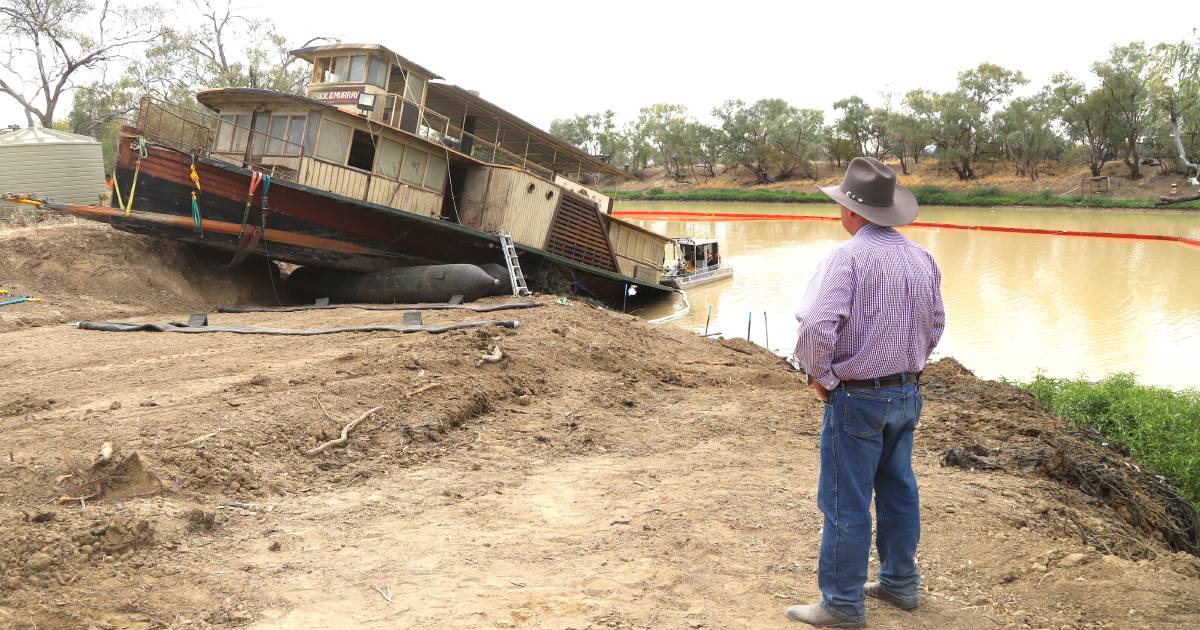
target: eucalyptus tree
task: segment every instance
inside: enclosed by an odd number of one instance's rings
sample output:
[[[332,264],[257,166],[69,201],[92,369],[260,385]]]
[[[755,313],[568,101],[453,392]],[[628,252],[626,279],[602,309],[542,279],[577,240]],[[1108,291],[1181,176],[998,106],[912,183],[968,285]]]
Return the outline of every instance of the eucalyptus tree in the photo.
[[[1027,176],[1035,183],[1039,177],[1039,163],[1055,154],[1061,147],[1061,140],[1055,133],[1052,125],[1056,117],[1052,99],[1048,90],[1034,96],[1012,99],[993,119],[996,142],[1006,159],[1013,163],[1017,176]]]
[[[788,107],[785,101],[777,99],[763,99],[751,106],[740,100],[726,100],[721,106],[714,109],[712,113],[720,122],[720,127],[727,140],[725,155],[726,162],[742,167],[753,173],[758,183],[769,183],[773,181],[771,170],[776,153],[770,143],[770,111]]]
[[[686,106],[678,104],[659,103],[642,108],[633,126],[636,136],[650,148],[649,156],[656,164],[665,168],[667,175],[679,179],[682,175],[682,168],[688,161],[687,112]]]
[[[951,169],[963,180],[972,179],[976,176],[974,166],[989,143],[988,128],[991,112],[1002,100],[1011,95],[1014,88],[1028,82],[1019,71],[1011,71],[995,64],[985,63],[958,74],[958,88],[950,92],[938,93],[925,90],[914,90],[905,96],[905,104],[930,130],[931,139],[944,153]]]
[[[901,165],[901,174],[909,175],[908,166],[909,161],[917,163],[931,140],[931,133],[923,120],[914,114],[906,112],[887,112],[882,142],[885,151],[897,157]]]
[[[787,106],[774,112],[770,119],[768,130],[770,144],[778,154],[778,177],[785,179],[793,177],[798,173],[807,178],[817,179],[816,163],[822,157],[823,139],[825,128],[823,111],[812,109],[803,109]]]
[[[1117,120],[1119,113],[1103,87],[1089,90],[1084,84],[1064,72],[1053,76],[1049,90],[1052,105],[1069,138],[1086,146],[1089,154],[1089,167],[1093,177],[1099,177],[1107,160],[1107,154],[1118,137]]]
[[[1150,90],[1151,53],[1143,42],[1135,42],[1122,46],[1114,46],[1107,60],[1093,64],[1092,70],[1101,80],[1101,89],[1118,115],[1116,120],[1123,146],[1123,158],[1132,179],[1141,178],[1139,149],[1138,145],[1152,112],[1152,96]]]
[[[555,119],[550,123],[549,132],[560,139],[590,154],[605,157],[609,162],[627,160],[625,138],[614,123],[615,113],[611,110],[607,110],[602,113],[596,113],[577,115],[569,118]]]
[[[23,110],[29,125],[53,126],[60,104],[80,83],[101,78],[111,64],[137,54],[137,49],[159,39],[163,32],[161,13],[157,8],[114,3],[107,0],[95,4],[80,0],[0,0],[0,32],[3,36],[0,46],[0,93],[14,100]]]
[[[1155,104],[1167,117],[1170,123],[1172,139],[1181,165],[1193,178],[1200,178],[1200,165],[1190,159],[1183,139],[1184,131],[1188,132],[1193,145],[1200,130],[1200,41],[1182,41],[1174,44],[1161,44],[1155,48],[1154,61],[1151,68],[1149,86]]]

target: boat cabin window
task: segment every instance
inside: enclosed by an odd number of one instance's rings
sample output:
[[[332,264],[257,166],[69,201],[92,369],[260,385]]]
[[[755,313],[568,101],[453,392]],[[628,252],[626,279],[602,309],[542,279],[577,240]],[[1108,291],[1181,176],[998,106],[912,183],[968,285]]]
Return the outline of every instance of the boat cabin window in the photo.
[[[385,88],[389,64],[375,57],[370,57],[370,66],[367,79],[367,82],[381,88]]]
[[[307,118],[307,123],[305,127],[304,147],[303,152],[305,156],[313,156],[315,148],[321,115],[319,111],[309,111]]]
[[[320,134],[317,144],[315,156],[321,159],[339,164],[344,164],[350,143],[350,127],[328,120],[321,122]]]
[[[261,156],[266,148],[271,116],[271,111],[262,111],[253,113],[253,121],[252,126],[253,130],[252,151],[252,155]]]
[[[371,171],[373,168],[375,153],[375,138],[370,134],[360,130],[354,130],[347,165],[351,167],[360,169],[366,171]]]
[[[225,114],[220,116],[220,121],[214,151],[219,152],[239,152],[244,151],[249,135],[249,129],[252,117],[248,114]]]
[[[313,83],[368,83],[383,88],[387,82],[390,64],[377,57],[361,54],[355,55],[332,57],[322,57],[314,60]]]
[[[324,83],[326,75],[329,71],[330,58],[318,58],[314,59],[313,68],[313,72],[311,80],[312,83]]]
[[[405,86],[404,98],[414,103],[423,104],[423,100],[425,88],[425,79],[410,72],[409,71]]]
[[[335,57],[330,60],[330,71],[325,75],[324,82],[329,83],[338,83],[347,82],[349,61],[349,57]]]
[[[425,187],[439,192],[443,190],[447,169],[447,163],[445,159],[441,157],[431,155],[428,161],[427,169],[424,178],[424,185]]]
[[[402,94],[406,73],[399,65],[391,65],[389,75],[386,91],[390,93]]]
[[[404,152],[404,145],[394,141],[382,139],[379,145],[379,152],[376,161],[376,172],[382,176],[394,180],[398,181]]]
[[[302,148],[306,117],[301,115],[275,115],[271,117],[267,154],[274,155],[300,155]]]
[[[421,185],[428,156],[425,152],[410,148],[406,153],[403,163],[401,174],[401,181],[414,185]]]
[[[354,55],[349,58],[348,80],[352,83],[361,83],[366,81],[366,77],[368,61],[367,55]]]

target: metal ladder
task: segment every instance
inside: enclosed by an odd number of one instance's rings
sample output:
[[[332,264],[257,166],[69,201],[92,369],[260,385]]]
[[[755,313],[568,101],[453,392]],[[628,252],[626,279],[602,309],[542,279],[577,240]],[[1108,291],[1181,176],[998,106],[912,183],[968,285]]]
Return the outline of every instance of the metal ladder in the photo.
[[[513,296],[527,296],[532,294],[527,287],[520,265],[511,234],[504,232],[498,234],[509,275]]]

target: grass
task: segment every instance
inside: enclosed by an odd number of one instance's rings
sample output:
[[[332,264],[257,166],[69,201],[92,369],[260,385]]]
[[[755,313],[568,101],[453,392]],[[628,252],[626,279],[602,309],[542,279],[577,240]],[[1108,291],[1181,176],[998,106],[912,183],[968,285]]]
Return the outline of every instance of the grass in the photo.
[[[1138,384],[1133,374],[1117,373],[1096,383],[1080,379],[1055,379],[1039,374],[1030,382],[1016,384],[1029,390],[1054,413],[1078,426],[1089,428],[1104,436],[1127,446],[1131,455],[1148,469],[1169,479],[1193,506],[1200,510],[1200,390],[1192,389],[1177,391]]]
[[[1086,207],[1091,208],[1132,208],[1137,209],[1154,208],[1154,198],[1119,198],[1060,196],[1048,190],[1035,193],[1008,192],[994,186],[983,187],[968,191],[950,191],[936,186],[922,185],[911,189],[920,205],[973,206],[985,206]],[[668,192],[659,187],[643,191],[609,191],[604,193],[618,200],[751,202],[788,203],[831,203],[829,197],[819,192],[792,191],[768,189],[704,189]],[[1200,202],[1194,201],[1168,206],[1177,209],[1200,209]]]

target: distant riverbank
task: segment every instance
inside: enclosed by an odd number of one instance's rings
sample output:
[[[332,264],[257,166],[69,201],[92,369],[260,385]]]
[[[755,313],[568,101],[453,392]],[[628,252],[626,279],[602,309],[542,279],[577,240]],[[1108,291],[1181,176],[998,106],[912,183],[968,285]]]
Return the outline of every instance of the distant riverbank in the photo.
[[[918,186],[911,189],[919,204],[935,206],[965,206],[986,207],[1011,206],[1102,208],[1176,210],[1200,210],[1199,201],[1155,207],[1153,198],[1116,198],[1072,195],[1064,196],[1048,191],[1033,193],[1006,191],[996,187],[983,187],[972,190],[958,191],[947,190],[936,186]],[[717,188],[700,188],[688,190],[668,191],[661,188],[653,188],[642,191],[611,190],[604,193],[618,200],[739,202],[786,203],[830,203],[829,197],[819,192],[759,188],[739,189]]]

